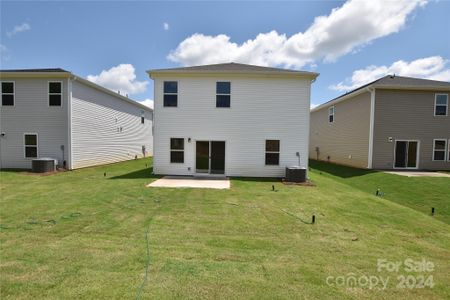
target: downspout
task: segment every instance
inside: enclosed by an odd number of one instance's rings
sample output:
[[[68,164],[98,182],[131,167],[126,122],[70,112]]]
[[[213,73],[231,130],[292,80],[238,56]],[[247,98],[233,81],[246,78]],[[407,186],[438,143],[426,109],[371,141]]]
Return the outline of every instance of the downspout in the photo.
[[[368,164],[367,168],[372,170],[373,164],[373,149],[374,129],[374,124],[375,104],[375,88],[371,87],[368,87],[367,90],[370,94],[370,116],[369,123],[370,121],[369,134],[368,157]]]

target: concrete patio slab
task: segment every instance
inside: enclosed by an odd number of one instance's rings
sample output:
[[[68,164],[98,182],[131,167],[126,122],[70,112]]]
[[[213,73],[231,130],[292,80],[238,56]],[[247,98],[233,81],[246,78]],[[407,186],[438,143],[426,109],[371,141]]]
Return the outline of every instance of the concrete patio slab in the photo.
[[[224,178],[194,177],[172,176],[166,176],[147,185],[147,187],[157,187],[180,188],[199,188],[222,189],[230,189],[230,181],[228,178]]]
[[[448,173],[439,172],[423,171],[385,171],[385,173],[403,176],[412,177],[449,177],[450,179],[450,174]]]

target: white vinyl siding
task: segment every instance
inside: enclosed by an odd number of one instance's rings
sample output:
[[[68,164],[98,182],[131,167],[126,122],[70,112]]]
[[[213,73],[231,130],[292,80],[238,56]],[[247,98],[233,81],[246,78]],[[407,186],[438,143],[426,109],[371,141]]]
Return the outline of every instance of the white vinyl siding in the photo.
[[[285,167],[299,164],[299,159],[295,153],[299,152],[302,167],[308,167],[308,153],[310,80],[289,78],[247,78],[230,76],[186,77],[157,77],[155,81],[154,170],[156,174],[195,175],[195,141],[224,141],[226,145],[225,156],[225,175],[233,176],[284,177]],[[231,82],[233,102],[229,109],[217,109],[215,100],[216,92],[216,82]],[[178,109],[167,109],[163,107],[163,81],[178,80]],[[265,166],[265,139],[280,139],[280,151],[279,166]],[[184,164],[170,164],[170,143],[168,142],[173,137],[181,137],[185,139],[184,156]]]
[[[144,111],[145,122],[142,125],[142,109],[117,97],[100,91],[77,81],[72,82],[72,168],[78,168],[115,162],[132,159],[143,156],[143,147],[144,145],[148,156],[152,155],[152,115],[151,111]]]
[[[66,109],[59,109],[49,108],[48,103],[48,81],[63,81],[63,105],[66,105],[68,92],[67,89],[67,79],[55,78],[50,77],[46,78],[14,78],[15,86],[15,100],[14,107],[10,106],[2,106],[0,114],[0,124],[1,132],[5,133],[4,137],[0,137],[0,168],[14,168],[31,169],[31,159],[25,158],[24,151],[24,133],[34,133],[38,134],[39,144],[39,157],[50,157],[58,160],[58,164],[62,166],[64,160],[68,161],[68,115]],[[65,149],[60,149],[62,145]]]

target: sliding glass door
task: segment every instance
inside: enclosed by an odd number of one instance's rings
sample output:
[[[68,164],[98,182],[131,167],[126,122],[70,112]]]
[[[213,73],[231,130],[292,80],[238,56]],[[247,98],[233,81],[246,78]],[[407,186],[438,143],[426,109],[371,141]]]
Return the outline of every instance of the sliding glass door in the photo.
[[[406,141],[396,141],[395,148],[395,157],[394,168],[415,169],[418,167],[418,157],[419,153],[418,148],[418,141],[410,141],[404,140]]]
[[[225,141],[196,141],[196,173],[221,174],[225,174]]]

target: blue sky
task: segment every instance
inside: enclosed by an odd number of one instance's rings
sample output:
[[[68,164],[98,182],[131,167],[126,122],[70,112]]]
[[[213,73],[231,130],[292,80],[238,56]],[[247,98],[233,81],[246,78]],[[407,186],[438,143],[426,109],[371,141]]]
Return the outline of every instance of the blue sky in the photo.
[[[1,1],[0,54],[1,69],[22,68],[61,67],[112,89],[120,89],[138,101],[153,99],[153,84],[144,71],[150,69],[229,61],[316,71],[321,74],[313,86],[311,103],[319,104],[355,87],[389,73],[402,75],[450,81],[450,37],[450,1],[409,0],[405,1],[355,1],[225,2],[189,2],[99,1],[25,2]]]

